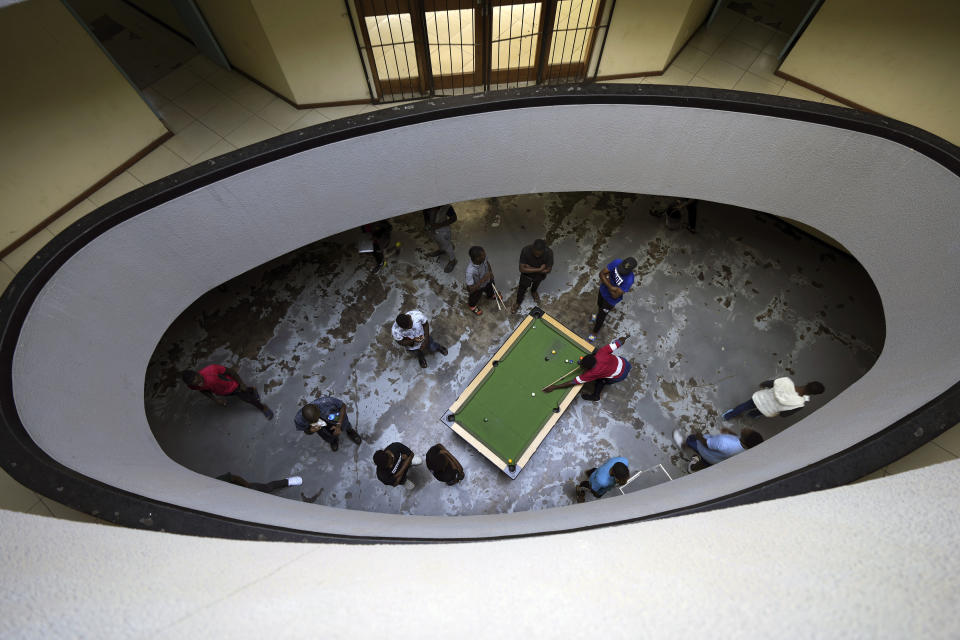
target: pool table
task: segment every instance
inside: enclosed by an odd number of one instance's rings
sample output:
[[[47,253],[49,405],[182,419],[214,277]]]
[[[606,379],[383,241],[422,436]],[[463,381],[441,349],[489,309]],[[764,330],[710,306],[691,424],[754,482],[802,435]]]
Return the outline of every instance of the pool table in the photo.
[[[517,476],[581,389],[580,385],[543,394],[541,389],[551,383],[570,381],[579,371],[578,358],[593,352],[593,345],[575,334],[538,307],[534,307],[479,372],[442,417],[442,421],[512,479]]]

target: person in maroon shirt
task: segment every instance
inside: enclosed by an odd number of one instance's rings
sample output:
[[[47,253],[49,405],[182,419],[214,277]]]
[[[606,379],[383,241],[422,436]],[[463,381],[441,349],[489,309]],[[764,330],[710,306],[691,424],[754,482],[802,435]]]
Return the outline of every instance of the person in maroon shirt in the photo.
[[[253,387],[245,385],[239,375],[233,370],[217,364],[211,364],[198,371],[188,370],[181,371],[181,377],[190,389],[199,391],[213,401],[223,406],[227,405],[224,396],[233,396],[256,407],[270,421],[273,417],[273,411],[260,402],[258,391]]]
[[[544,388],[543,392],[548,393],[554,390],[567,388],[593,381],[595,382],[594,392],[590,394],[584,394],[582,398],[592,401],[598,401],[605,386],[623,381],[627,376],[631,368],[629,361],[613,354],[626,341],[629,336],[625,336],[599,349],[593,354],[581,357],[579,363],[583,372],[571,381],[566,383],[550,385]]]

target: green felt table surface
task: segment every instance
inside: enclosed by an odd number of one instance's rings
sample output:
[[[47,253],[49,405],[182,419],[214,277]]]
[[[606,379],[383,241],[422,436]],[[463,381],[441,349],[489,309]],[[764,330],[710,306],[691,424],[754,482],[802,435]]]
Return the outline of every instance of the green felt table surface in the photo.
[[[499,365],[490,370],[461,408],[456,412],[456,420],[505,461],[509,459],[517,461],[545,423],[554,415],[554,409],[562,399],[566,390],[543,393],[541,389],[575,367],[579,356],[591,353],[537,317],[516,338],[508,352],[502,356]],[[578,366],[575,371],[564,377],[560,382],[570,381],[580,371]],[[573,359],[574,365],[564,361]]]

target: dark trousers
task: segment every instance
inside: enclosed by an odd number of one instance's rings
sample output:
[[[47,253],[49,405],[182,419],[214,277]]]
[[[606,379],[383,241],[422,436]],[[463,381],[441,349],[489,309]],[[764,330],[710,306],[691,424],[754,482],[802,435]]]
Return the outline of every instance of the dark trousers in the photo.
[[[263,406],[260,400],[259,394],[254,387],[251,386],[243,390],[239,387],[233,392],[230,395],[234,396],[241,400],[254,406],[262,410]]]
[[[541,274],[529,274],[521,273],[519,279],[517,296],[516,301],[518,305],[522,304],[528,287],[532,293],[537,293],[539,284],[545,279],[545,276]]]
[[[738,405],[724,414],[724,418],[733,418],[745,412],[749,412],[749,415],[753,417],[758,417],[760,414],[752,398]]]
[[[479,288],[468,296],[468,306],[473,307],[480,301],[481,294],[485,294],[488,299],[493,297],[494,293],[493,288],[493,283],[491,280],[484,288]]]
[[[272,492],[289,486],[288,480],[286,479],[270,481],[269,483],[249,483],[248,488],[264,492]]]
[[[598,292],[597,302],[598,308],[596,319],[592,332],[597,333],[602,327],[608,312],[614,308],[614,306],[606,301],[600,292]]]
[[[625,367],[622,373],[617,378],[602,378],[595,381],[594,386],[593,397],[598,400],[600,398],[604,388],[609,385],[618,383],[624,380],[630,372],[632,365],[626,360],[624,360]]]
[[[699,450],[700,443],[698,437],[691,435],[686,438],[685,444],[699,454],[702,466],[711,466],[711,464],[704,458],[702,453]]]
[[[249,482],[241,477],[228,472],[216,478],[242,487],[264,492],[272,492],[289,486],[288,480],[284,479],[272,481],[268,483],[255,483]]]

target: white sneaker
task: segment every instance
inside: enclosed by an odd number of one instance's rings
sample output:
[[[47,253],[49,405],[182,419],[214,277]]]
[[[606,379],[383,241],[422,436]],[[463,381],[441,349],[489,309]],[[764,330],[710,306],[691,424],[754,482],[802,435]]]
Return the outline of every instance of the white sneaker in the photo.
[[[416,466],[422,464],[423,461],[421,457],[414,455],[411,464],[412,466]]]
[[[679,429],[675,429],[673,432],[673,439],[677,446],[682,448],[684,444],[684,439]]]
[[[297,486],[302,485],[303,481],[302,482],[302,477],[298,476],[292,476],[287,478],[288,486]]]
[[[403,485],[407,490],[411,490],[415,489],[416,485],[412,481],[408,479]]]

